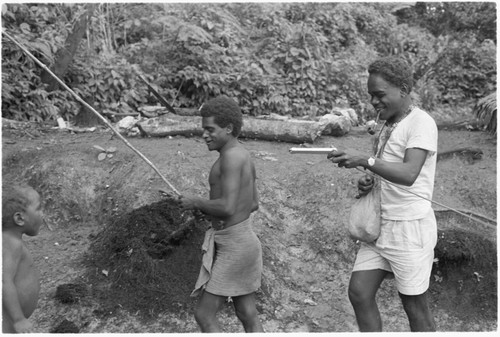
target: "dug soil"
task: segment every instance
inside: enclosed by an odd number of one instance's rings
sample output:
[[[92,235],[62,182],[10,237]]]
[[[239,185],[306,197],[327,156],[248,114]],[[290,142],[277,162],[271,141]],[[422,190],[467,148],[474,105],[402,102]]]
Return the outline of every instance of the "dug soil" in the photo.
[[[33,126],[29,128],[2,129],[2,181],[28,183],[40,192],[43,198],[47,226],[35,237],[26,239],[42,278],[39,305],[32,317],[37,332],[124,333],[186,333],[199,331],[193,313],[197,298],[190,297],[199,270],[201,255],[200,247],[207,225],[201,216],[181,212],[158,189],[170,192],[168,185],[140,158],[110,131],[102,128],[90,133],[73,133],[48,127]],[[351,203],[354,199],[359,171],[342,169],[327,161],[325,155],[290,154],[289,149],[298,145],[245,139],[241,141],[251,153],[257,169],[260,208],[253,216],[253,227],[263,246],[264,265],[262,286],[257,295],[259,314],[266,332],[356,332],[358,327],[347,295],[347,286],[358,245],[347,237],[345,225]],[[430,288],[430,305],[439,331],[497,331],[497,242],[496,221],[497,212],[496,185],[496,137],[483,132],[439,130],[439,151],[461,148],[480,148],[482,156],[449,155],[438,161],[434,198],[439,231],[439,237]],[[201,138],[174,137],[170,138],[128,138],[129,142],[155,164],[174,187],[183,194],[208,195],[208,172],[218,153],[209,152]],[[384,332],[409,332],[409,326],[393,282],[388,278],[377,294]],[[315,142],[314,147],[348,147],[365,150],[370,148],[371,137],[360,129],[339,138],[324,137]],[[217,316],[225,332],[243,332],[229,300]],[[446,207],[481,216],[480,222],[451,211]],[[110,156],[101,156],[95,145],[104,149],[117,148]]]

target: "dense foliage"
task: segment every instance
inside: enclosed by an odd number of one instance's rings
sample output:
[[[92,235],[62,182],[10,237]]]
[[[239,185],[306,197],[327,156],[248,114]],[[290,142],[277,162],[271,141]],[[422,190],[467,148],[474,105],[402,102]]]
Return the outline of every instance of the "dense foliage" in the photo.
[[[354,107],[362,120],[372,115],[366,90],[367,65],[378,57],[397,53],[407,59],[415,69],[415,97],[426,109],[446,111],[470,110],[478,100],[496,90],[496,30],[496,6],[495,2],[441,3],[329,3],[307,3],[181,3],[111,3],[95,5],[90,23],[70,66],[63,79],[75,91],[99,110],[133,112],[142,104],[156,102],[132,69],[135,65],[174,107],[198,107],[208,98],[221,94],[226,94],[237,99],[246,113],[253,115],[274,113],[298,116],[320,116],[341,105]],[[61,115],[68,119],[80,112],[79,104],[64,91],[58,90],[49,92],[40,78],[41,70],[9,40],[2,38],[2,116],[17,119],[46,120]],[[57,61],[56,52],[63,46],[73,26],[88,4],[4,4],[2,8],[3,27],[51,68]]]

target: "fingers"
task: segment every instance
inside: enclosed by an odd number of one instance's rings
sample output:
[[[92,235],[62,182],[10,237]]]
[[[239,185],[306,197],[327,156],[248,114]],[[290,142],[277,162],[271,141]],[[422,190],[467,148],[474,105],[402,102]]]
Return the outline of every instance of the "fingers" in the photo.
[[[358,199],[368,194],[370,192],[368,191],[364,191],[358,190],[358,195],[354,198]]]
[[[342,151],[336,150],[334,150],[327,155],[327,159],[331,161],[332,163],[336,163],[340,167],[346,166],[346,162],[347,158],[346,157],[346,153]]]
[[[373,177],[368,175],[366,175],[362,177],[358,180],[358,185],[367,186],[373,185],[374,181]]]
[[[331,152],[327,154],[327,159],[333,159],[343,154],[343,152],[336,150],[335,150],[331,151]]]
[[[358,183],[358,198],[367,194],[373,189],[374,185],[374,180],[373,176],[369,175],[364,175],[363,177],[359,178]]]

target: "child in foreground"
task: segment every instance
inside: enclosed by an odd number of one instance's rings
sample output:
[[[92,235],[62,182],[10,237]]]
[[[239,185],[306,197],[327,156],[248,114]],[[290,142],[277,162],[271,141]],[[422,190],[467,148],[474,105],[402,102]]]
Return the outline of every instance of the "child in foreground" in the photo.
[[[37,305],[40,288],[40,276],[31,255],[22,239],[23,235],[36,236],[43,221],[43,213],[39,194],[30,186],[4,186],[2,188],[2,238],[3,242],[2,249],[2,329],[3,333],[24,333],[33,332],[33,325],[28,319],[34,311]]]

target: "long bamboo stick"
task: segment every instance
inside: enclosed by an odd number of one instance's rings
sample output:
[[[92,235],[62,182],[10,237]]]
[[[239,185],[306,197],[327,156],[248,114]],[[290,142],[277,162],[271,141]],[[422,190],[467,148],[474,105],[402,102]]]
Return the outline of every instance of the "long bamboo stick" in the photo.
[[[358,167],[356,169],[361,172],[372,176],[373,177],[379,177],[387,183],[423,199],[440,206],[446,209],[454,212],[484,225],[489,228],[495,229],[497,221],[493,219],[490,219],[483,215],[478,215],[471,212],[467,213],[461,211],[433,200],[420,195],[407,189],[400,185],[391,182],[379,176],[374,173],[363,170]],[[335,150],[335,147],[327,148],[301,148],[296,147],[288,149],[291,154],[327,154]],[[495,224],[493,225],[482,220],[478,218],[479,216]]]
[[[150,166],[151,166],[154,170],[177,196],[181,196],[180,192],[167,180],[153,163],[138,150],[131,145],[112,125],[108,120],[99,113],[91,106],[81,98],[60,79],[43,63],[39,60],[33,55],[22,45],[18,42],[4,30],[2,30],[3,35],[5,36],[22,50],[55,79],[81,103],[95,114],[98,118],[104,122],[106,126],[112,130],[118,137],[121,140]]]

